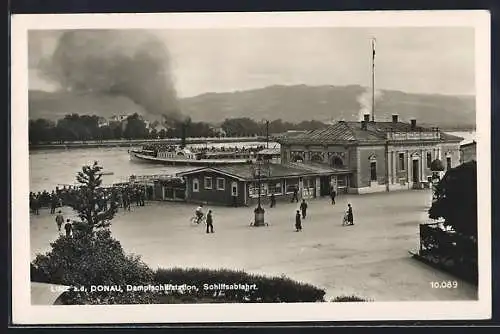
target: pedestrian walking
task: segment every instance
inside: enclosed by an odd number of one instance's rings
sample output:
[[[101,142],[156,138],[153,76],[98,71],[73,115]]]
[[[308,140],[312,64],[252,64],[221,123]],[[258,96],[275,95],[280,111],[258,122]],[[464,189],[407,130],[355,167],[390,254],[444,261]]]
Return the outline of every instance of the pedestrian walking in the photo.
[[[270,197],[270,207],[272,208],[276,206],[276,201],[274,193],[272,193]]]
[[[58,230],[60,233],[62,225],[64,222],[64,218],[60,210],[59,210],[57,215],[56,216],[55,220],[57,225]]]
[[[302,219],[305,219],[306,218],[307,208],[308,206],[304,198],[300,206],[300,208],[302,215]]]
[[[146,196],[145,191],[141,190],[139,194],[140,198],[140,206],[145,206],[145,198]]]
[[[334,205],[336,204],[335,200],[336,196],[336,193],[335,188],[332,187],[331,192],[331,204]]]
[[[207,225],[206,229],[206,233],[214,233],[213,224],[212,210],[209,210],[207,214],[206,221],[206,225]]]
[[[41,206],[40,202],[40,198],[41,197],[38,196],[34,197],[33,202],[34,214],[39,215],[39,210]]]
[[[348,225],[354,225],[353,216],[353,212],[351,204],[349,202],[347,212],[347,217]]]
[[[69,218],[68,220],[67,218],[66,222],[65,226],[64,226],[66,234],[66,237],[70,237],[72,233],[73,228],[71,223]]]
[[[292,201],[291,200],[292,204],[294,201],[298,203],[298,188],[296,187],[294,187]]]
[[[57,204],[58,202],[55,194],[53,194],[51,195],[50,204],[50,214],[54,214],[57,207]]]
[[[298,232],[302,230],[301,219],[301,215],[299,210],[297,210],[296,213],[295,220],[295,224],[296,232]]]

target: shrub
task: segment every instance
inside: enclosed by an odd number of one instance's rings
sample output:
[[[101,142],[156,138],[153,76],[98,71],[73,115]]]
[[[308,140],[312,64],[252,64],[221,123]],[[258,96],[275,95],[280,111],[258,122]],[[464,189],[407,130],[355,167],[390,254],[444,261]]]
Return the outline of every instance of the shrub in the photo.
[[[49,253],[42,255],[37,255],[31,266],[32,281],[39,281],[70,286],[75,288],[86,287],[87,291],[69,291],[63,295],[65,303],[80,304],[86,304],[152,302],[152,294],[139,292],[122,293],[118,292],[91,292],[90,286],[107,286],[131,284],[147,284],[153,282],[153,271],[136,256],[125,254],[118,240],[112,238],[109,230],[103,229],[92,235],[80,235],[80,237],[70,237],[62,236],[51,244],[52,249]]]
[[[198,286],[198,291],[192,291],[190,294],[198,300],[208,300],[214,302],[235,302],[239,303],[252,302],[265,302],[269,303],[284,302],[317,302],[324,301],[325,291],[308,284],[294,281],[284,276],[278,277],[267,277],[260,275],[249,274],[242,271],[234,271],[223,269],[215,270],[191,268],[190,269],[175,268],[171,269],[159,269],[155,272],[154,281],[159,284],[170,284],[175,285],[184,284]],[[247,284],[250,286],[255,284],[256,290],[252,289],[236,289],[212,290],[204,288],[205,283],[207,286],[224,283],[228,285],[235,284]]]
[[[349,296],[341,295],[343,296],[338,296],[331,300],[331,302],[365,302],[370,301],[354,295]]]

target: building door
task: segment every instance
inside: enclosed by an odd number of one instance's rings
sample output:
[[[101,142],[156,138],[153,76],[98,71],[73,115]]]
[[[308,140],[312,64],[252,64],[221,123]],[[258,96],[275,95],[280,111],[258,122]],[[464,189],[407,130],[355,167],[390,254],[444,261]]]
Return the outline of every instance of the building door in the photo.
[[[377,181],[377,170],[376,163],[377,162],[374,161],[370,162],[370,180],[373,181]]]
[[[414,182],[418,182],[420,181],[419,174],[420,176],[419,169],[419,160],[412,160],[412,181]]]
[[[320,179],[320,196],[326,196],[330,194],[330,178],[327,176],[321,176]]]

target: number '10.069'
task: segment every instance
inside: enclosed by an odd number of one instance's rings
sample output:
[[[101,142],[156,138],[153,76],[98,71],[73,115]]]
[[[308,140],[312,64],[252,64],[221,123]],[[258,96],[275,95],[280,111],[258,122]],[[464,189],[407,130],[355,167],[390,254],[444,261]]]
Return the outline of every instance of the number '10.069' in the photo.
[[[433,281],[431,282],[430,283],[432,288],[438,289],[448,289],[457,288],[458,286],[458,282],[456,281]]]

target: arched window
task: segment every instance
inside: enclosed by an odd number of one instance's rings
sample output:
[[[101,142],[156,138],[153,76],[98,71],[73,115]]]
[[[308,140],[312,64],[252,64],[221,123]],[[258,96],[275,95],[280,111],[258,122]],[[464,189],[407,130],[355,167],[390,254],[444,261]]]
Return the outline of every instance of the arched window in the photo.
[[[332,167],[336,168],[340,168],[344,167],[344,163],[342,159],[341,158],[337,156],[333,156],[331,160],[331,163]]]
[[[373,154],[369,157],[370,165],[370,181],[375,182],[373,181],[377,181],[377,163],[376,156],[377,155]]]
[[[237,195],[238,197],[238,186],[237,182],[235,182],[233,181],[231,185],[231,195],[236,197]]]
[[[323,159],[321,155],[319,154],[313,154],[311,157],[311,162],[323,162]]]
[[[199,180],[196,178],[194,178],[193,181],[193,192],[199,192]]]

